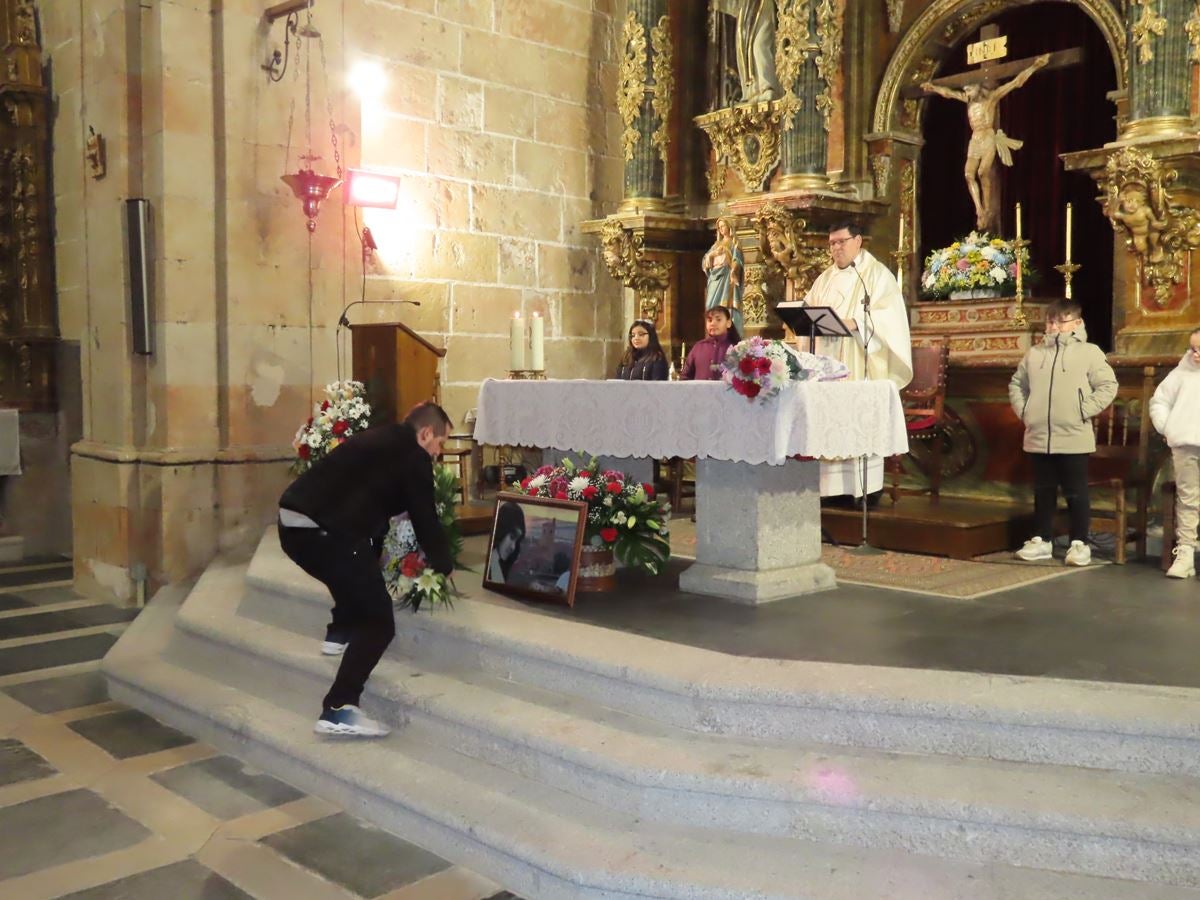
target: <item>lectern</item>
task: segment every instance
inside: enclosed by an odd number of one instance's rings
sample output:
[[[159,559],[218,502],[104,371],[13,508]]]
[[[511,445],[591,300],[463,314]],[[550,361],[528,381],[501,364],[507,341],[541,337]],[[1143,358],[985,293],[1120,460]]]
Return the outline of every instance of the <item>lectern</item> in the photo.
[[[447,351],[437,347],[402,323],[351,324],[353,379],[364,383],[373,412],[373,424],[401,422],[406,413],[416,404],[430,400],[440,403],[439,361]]]

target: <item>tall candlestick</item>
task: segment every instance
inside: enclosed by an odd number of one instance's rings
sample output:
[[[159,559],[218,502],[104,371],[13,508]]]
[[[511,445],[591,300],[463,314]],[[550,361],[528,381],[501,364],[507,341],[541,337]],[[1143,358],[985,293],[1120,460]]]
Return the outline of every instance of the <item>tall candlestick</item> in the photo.
[[[1066,262],[1070,264],[1072,257],[1072,204],[1067,202],[1066,209],[1066,247],[1065,252]]]
[[[531,340],[530,369],[536,371],[544,371],[544,320],[538,312],[533,312],[531,323]]]
[[[1022,226],[1021,203],[1017,201],[1015,210],[1016,218],[1016,236],[1019,241],[1022,237]]]
[[[897,250],[903,252],[905,248],[905,218],[901,214],[899,222],[899,233],[897,243]]]
[[[519,311],[514,313],[510,326],[510,371],[520,371],[525,369],[525,341],[524,322]]]

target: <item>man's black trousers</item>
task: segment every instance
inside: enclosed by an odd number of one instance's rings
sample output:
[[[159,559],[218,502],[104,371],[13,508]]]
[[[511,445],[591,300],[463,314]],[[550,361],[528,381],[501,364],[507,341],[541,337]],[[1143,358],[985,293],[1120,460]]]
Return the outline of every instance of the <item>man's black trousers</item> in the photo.
[[[329,638],[348,643],[333,684],[323,702],[325,708],[357,705],[366,682],[395,634],[395,627],[392,600],[385,585],[376,550],[368,539],[353,539],[317,528],[298,528],[279,525],[280,544],[285,553],[306,572],[326,585],[333,598],[332,622],[327,633]]]
[[[1070,524],[1070,540],[1087,542],[1090,523],[1090,502],[1088,484],[1088,466],[1090,454],[1048,454],[1030,453],[1034,473],[1035,529],[1034,534],[1050,542],[1053,538],[1053,524],[1057,501],[1057,492],[1060,487],[1068,508]]]

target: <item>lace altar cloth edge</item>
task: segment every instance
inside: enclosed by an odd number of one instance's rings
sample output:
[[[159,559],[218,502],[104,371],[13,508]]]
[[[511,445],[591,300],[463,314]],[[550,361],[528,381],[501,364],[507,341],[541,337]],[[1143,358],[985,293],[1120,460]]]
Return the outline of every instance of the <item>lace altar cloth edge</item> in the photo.
[[[599,456],[664,458],[675,456],[778,465],[794,455],[831,459],[902,454],[908,449],[903,409],[896,386],[890,381],[795,382],[764,403],[748,401],[719,381],[643,382],[576,380],[516,381],[488,379],[481,385],[474,437],[480,444],[570,448]]]

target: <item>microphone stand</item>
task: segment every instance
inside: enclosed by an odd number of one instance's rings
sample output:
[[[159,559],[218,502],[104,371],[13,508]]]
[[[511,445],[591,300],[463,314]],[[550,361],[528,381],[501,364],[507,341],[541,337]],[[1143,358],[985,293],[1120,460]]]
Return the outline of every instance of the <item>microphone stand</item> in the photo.
[[[861,527],[861,542],[859,546],[848,551],[857,555],[866,556],[883,554],[884,551],[869,544],[868,535],[868,472],[869,456],[864,453],[861,463],[862,514]],[[863,304],[863,320],[858,329],[862,339],[862,345],[864,368],[864,380],[869,380],[869,343],[875,331],[871,312],[871,301],[866,284],[857,268],[856,262],[852,260],[849,265],[854,271],[863,288],[864,295]]]
[[[420,306],[420,301],[404,299],[371,300],[360,299],[351,302],[344,307],[337,321],[335,331],[335,345],[337,352],[337,377],[340,382],[342,378],[341,363],[341,329],[349,328],[351,324],[347,315],[348,311],[355,306],[380,303],[385,303]]]

